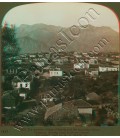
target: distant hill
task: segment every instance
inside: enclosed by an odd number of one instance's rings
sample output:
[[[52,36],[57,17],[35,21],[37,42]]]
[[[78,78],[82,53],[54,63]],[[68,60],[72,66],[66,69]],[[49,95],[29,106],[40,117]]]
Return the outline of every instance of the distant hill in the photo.
[[[58,33],[61,29],[69,35],[74,41],[66,47],[68,47],[67,50],[68,51],[73,51],[88,52],[92,50],[93,50],[94,46],[97,46],[99,41],[102,39],[107,39],[105,40],[109,41],[108,45],[103,48],[99,49],[102,50],[99,52],[118,52],[119,48],[119,34],[110,28],[108,27],[95,27],[90,25],[85,29],[81,29],[79,30],[80,32],[78,36],[74,37],[72,35],[70,32],[70,28],[63,28],[59,26],[48,25],[42,24],[36,24],[34,25],[21,25],[16,31],[16,35],[19,47],[21,48],[21,53],[33,53],[40,52],[41,50],[44,52],[49,52],[49,48],[55,45],[57,40],[58,40]]]

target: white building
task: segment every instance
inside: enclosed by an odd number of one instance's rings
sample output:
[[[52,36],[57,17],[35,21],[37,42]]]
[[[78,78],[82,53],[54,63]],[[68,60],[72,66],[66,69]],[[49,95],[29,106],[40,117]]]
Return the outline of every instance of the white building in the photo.
[[[78,108],[79,115],[80,114],[92,114],[92,108]]]
[[[100,75],[99,74],[98,70],[85,70],[85,75],[88,75],[92,77],[96,76]]]
[[[20,55],[21,58],[26,58],[26,55]]]
[[[20,93],[19,96],[24,98],[25,100],[27,98],[27,94],[23,93]]]
[[[110,62],[111,61],[110,58],[106,58],[106,62]]]
[[[30,58],[35,58],[37,56],[35,55],[29,55]]]
[[[55,59],[52,61],[56,63],[55,64],[59,65],[63,65],[63,60],[59,59]]]
[[[58,59],[53,59],[53,62],[58,65],[62,65],[67,62],[68,62],[68,57],[66,56],[67,57],[62,57]]]
[[[6,73],[11,74],[17,74],[18,70],[17,68],[8,68],[7,70],[6,68]]]
[[[22,64],[22,60],[16,60],[15,63],[17,63]]]
[[[30,82],[16,82],[15,84],[14,82],[14,87],[18,89],[21,88],[25,88],[30,90]]]
[[[40,100],[41,100],[45,103],[49,102],[53,102],[53,98],[54,99],[50,94],[46,93],[40,93],[39,96]]]
[[[43,62],[34,62],[35,65],[39,67],[42,67],[46,64]]]
[[[77,58],[81,58],[83,56],[79,53],[75,52],[74,53],[73,55]]]
[[[104,72],[115,71],[119,71],[119,68],[117,67],[99,67],[99,72]]]
[[[89,58],[90,56],[89,57],[88,53],[82,53],[82,54],[84,57]]]
[[[89,61],[90,66],[91,65],[95,65],[98,64],[98,60],[95,58],[91,58]]]
[[[77,63],[75,64],[74,65],[74,69],[84,69],[85,68],[85,64],[83,63]]]
[[[63,76],[63,72],[61,71],[49,71],[50,77],[57,76],[59,77]]]
[[[89,64],[84,62],[85,61],[81,61],[81,63],[78,63],[74,64],[74,69],[84,69],[84,68],[88,69],[89,68]]]

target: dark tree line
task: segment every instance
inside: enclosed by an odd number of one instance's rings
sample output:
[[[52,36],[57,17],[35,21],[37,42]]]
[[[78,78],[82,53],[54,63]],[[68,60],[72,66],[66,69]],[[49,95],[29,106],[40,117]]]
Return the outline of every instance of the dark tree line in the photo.
[[[12,57],[17,56],[19,53],[20,49],[17,44],[16,33],[16,29],[14,25],[9,26],[7,23],[5,23],[1,30],[1,38],[2,48],[1,46],[2,54],[2,58],[3,68],[5,65],[5,67],[9,66],[9,64],[8,59]]]

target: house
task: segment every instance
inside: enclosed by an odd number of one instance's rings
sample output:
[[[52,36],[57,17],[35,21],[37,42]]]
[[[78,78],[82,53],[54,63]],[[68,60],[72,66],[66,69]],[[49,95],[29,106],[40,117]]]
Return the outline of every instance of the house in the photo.
[[[6,73],[9,74],[17,74],[18,70],[16,67],[9,67],[6,69]]]
[[[15,63],[22,64],[22,60],[20,58],[19,60],[15,60]]]
[[[43,62],[34,62],[34,64],[38,67],[42,67],[46,64]]]
[[[15,68],[8,68],[7,70],[6,68],[6,73],[9,74],[17,74],[18,70]]]
[[[32,61],[35,62],[39,62],[39,58],[33,58]]]
[[[92,105],[85,101],[86,100],[78,99],[80,100],[76,100],[74,104],[74,105],[78,107],[79,118],[81,121],[83,123],[88,124],[86,123],[91,123],[91,118],[93,111]]]
[[[59,77],[63,76],[63,71],[58,70],[56,71],[49,71],[50,77]]]
[[[66,62],[68,62],[68,58],[62,57],[58,59],[54,59],[53,62],[57,65],[62,65]]]
[[[85,119],[88,114],[89,118],[89,121],[92,113],[92,106],[88,103],[85,101],[81,99],[77,99],[79,100],[74,100],[66,102],[60,103],[50,108],[48,108],[45,114],[45,115],[44,119],[47,120],[47,119],[51,119],[54,125],[62,124],[63,125],[76,125],[76,119],[77,121],[77,125],[81,125],[82,121],[81,120],[81,116],[84,116]]]
[[[89,68],[91,69],[86,70],[88,69],[85,70],[85,75],[88,76],[95,77],[99,75],[99,72],[97,68]]]
[[[100,96],[94,92],[92,92],[86,95],[86,100],[93,103],[100,103],[101,101],[101,96]]]
[[[57,65],[63,65],[63,64],[68,62],[69,60],[68,61],[68,56],[60,56],[56,55],[59,57],[53,59],[53,61],[52,59],[53,63],[55,63]]]
[[[45,66],[47,67],[44,67],[43,71],[45,72],[49,72],[50,68],[50,66]]]
[[[92,108],[92,105],[85,101],[86,100],[80,99],[75,100],[73,102],[75,107],[76,106],[78,108]]]
[[[16,86],[17,89],[21,88],[25,88],[30,90],[30,82],[17,82],[16,85],[13,86]]]
[[[88,58],[90,57],[88,53],[82,53],[83,57]]]
[[[99,67],[99,72],[107,72],[107,67]]]
[[[80,53],[74,52],[73,56],[74,54],[74,57],[79,58],[83,57],[82,56]]]
[[[78,108],[79,115],[80,114],[91,114],[92,116],[92,108]]]
[[[90,58],[89,60],[89,64],[92,65],[97,65],[98,63],[98,62],[97,58]]]
[[[78,69],[76,70],[83,69],[85,68],[85,64],[83,63],[77,63],[75,65],[74,63],[74,68],[75,70]]]
[[[29,94],[30,91],[28,89],[24,88],[20,88],[19,90],[18,88],[18,93],[20,97],[23,97],[24,101],[26,99],[28,94]]]
[[[113,67],[109,66],[111,67],[99,66],[99,72],[106,72],[115,71],[119,71],[119,67]]]
[[[111,62],[111,59],[109,58],[104,59],[107,61],[105,62]]]
[[[44,62],[45,66],[46,65],[49,63],[47,58],[44,57],[44,58],[39,59],[40,62]]]
[[[59,104],[58,104],[52,107],[48,108],[45,114],[44,120],[45,118],[45,120],[50,116],[62,108],[62,103],[61,103]]]
[[[57,126],[62,125],[69,125],[74,122],[74,121],[77,117],[79,115],[77,109],[78,108],[73,107],[75,108],[66,108],[64,107],[66,106],[61,103],[58,104],[50,108],[48,108],[45,114],[44,120],[45,118],[46,122],[47,120],[51,120],[54,126],[55,125]]]
[[[118,60],[112,60],[111,63],[115,65],[119,65],[120,63],[120,61]]]
[[[48,59],[44,58],[34,58],[33,61],[36,66],[41,67],[42,67],[48,64]]]
[[[30,89],[31,81],[32,77],[30,76],[31,75],[27,76],[23,79],[18,76],[15,76],[12,81],[12,85],[14,89],[18,89],[23,88],[31,90]]]
[[[32,54],[31,55],[30,53],[29,58],[36,58],[36,55]]]
[[[30,93],[31,86],[30,88],[31,84],[30,86],[31,82],[29,81],[30,82],[25,81],[27,82],[21,81],[17,78],[15,77],[12,81],[12,85],[15,91],[16,89],[17,91],[17,92],[21,98],[22,96],[24,100],[25,99],[26,99],[28,94]]]
[[[39,96],[39,100],[43,101],[44,103],[53,102],[54,97],[53,99],[52,95],[51,97],[48,92],[40,92]]]
[[[26,54],[22,54],[21,53],[20,58],[26,58],[28,56]]]
[[[118,71],[120,70],[116,67],[108,67],[107,70],[110,71]]]
[[[59,59],[53,59],[53,62],[57,65],[63,65],[63,60]]]
[[[79,60],[79,63],[75,63],[74,65],[74,69],[79,69],[77,70],[82,69],[86,69],[84,68],[88,69],[90,66],[88,62],[89,61],[83,60]]]
[[[41,54],[37,54],[38,59],[39,58],[42,58],[44,56]]]

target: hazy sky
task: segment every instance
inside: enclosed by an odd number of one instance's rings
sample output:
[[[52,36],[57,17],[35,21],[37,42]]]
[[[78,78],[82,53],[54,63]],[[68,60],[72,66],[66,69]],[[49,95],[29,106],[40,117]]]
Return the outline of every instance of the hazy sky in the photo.
[[[80,3],[36,3],[32,4],[29,4],[16,7],[12,9],[7,13],[6,14],[3,20],[2,25],[6,22],[10,24],[16,24],[14,25],[19,26],[22,24],[27,24],[31,25],[41,23],[52,25],[54,25],[64,27],[69,27],[73,25],[79,25],[78,20],[82,17],[84,17],[88,19],[89,23],[90,24],[94,26],[107,26],[117,31],[119,31],[118,21],[114,13],[109,9],[103,6],[98,5],[94,4]],[[84,14],[91,8],[92,8],[101,15],[98,16],[93,16],[97,18],[94,20],[92,20],[87,16]],[[91,14],[94,15],[95,15],[95,12]],[[81,22],[82,24],[82,20],[80,20]]]

